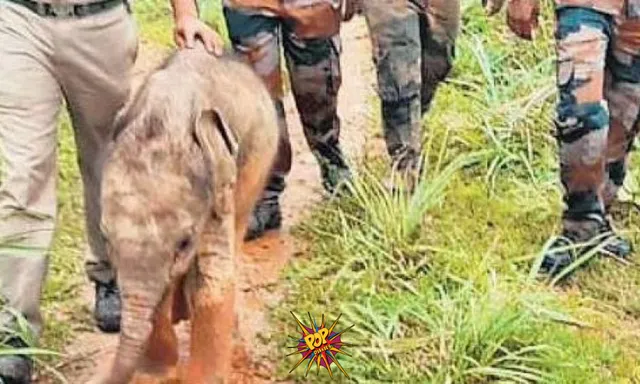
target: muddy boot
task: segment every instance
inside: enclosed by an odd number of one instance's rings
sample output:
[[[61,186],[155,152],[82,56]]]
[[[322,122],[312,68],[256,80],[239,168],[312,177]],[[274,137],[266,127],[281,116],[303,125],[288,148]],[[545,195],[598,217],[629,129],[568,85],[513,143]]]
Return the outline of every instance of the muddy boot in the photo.
[[[555,277],[579,258],[603,242],[608,240],[608,244],[602,248],[602,252],[606,255],[622,259],[628,258],[632,252],[632,246],[629,241],[621,237],[615,233],[609,221],[603,216],[594,214],[589,216],[583,220],[577,221],[565,221],[565,228],[559,238],[554,241],[545,255],[539,271]],[[609,236],[613,236],[612,240]]]
[[[245,237],[245,241],[251,241],[263,235],[267,231],[281,228],[282,217],[278,198],[262,199],[255,208],[253,213],[250,219]]]
[[[98,328],[105,333],[116,333],[120,331],[121,307],[121,303],[120,292],[115,281],[106,284],[97,281],[95,287],[96,293],[95,300],[94,315]]]
[[[33,370],[33,362],[28,356],[20,355],[4,355],[0,357],[0,384],[30,384]],[[15,348],[28,348],[28,346],[21,338],[10,336],[12,337],[5,337],[2,343],[2,347]]]
[[[390,175],[386,177],[383,183],[386,189],[394,193],[405,193],[409,194],[413,193],[419,181],[421,170],[419,164],[419,156],[415,151],[409,148],[403,148],[403,149],[392,155],[392,167]]]

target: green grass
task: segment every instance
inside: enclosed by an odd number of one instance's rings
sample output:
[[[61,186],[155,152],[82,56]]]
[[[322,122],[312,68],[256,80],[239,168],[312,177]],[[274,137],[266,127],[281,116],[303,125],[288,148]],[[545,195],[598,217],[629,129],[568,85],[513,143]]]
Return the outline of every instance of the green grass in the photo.
[[[552,121],[556,96],[554,81],[553,19],[549,0],[545,3],[543,28],[533,44],[516,40],[506,28],[502,15],[488,21],[476,1],[465,1],[464,30],[459,42],[455,69],[447,85],[441,88],[423,131],[429,171],[411,201],[386,193],[377,180],[387,170],[380,159],[360,167],[352,198],[318,206],[296,230],[311,245],[307,255],[294,261],[286,275],[289,297],[275,314],[281,328],[296,332],[289,311],[333,318],[342,313],[341,326],[355,325],[342,339],[358,345],[346,348],[353,357],[340,356],[341,364],[356,382],[485,383],[640,383],[640,272],[636,266],[624,266],[612,260],[595,260],[562,285],[537,278],[537,267],[543,247],[558,229],[562,205]],[[638,209],[629,204],[616,215],[616,223],[637,245],[640,232]],[[316,376],[315,366],[305,380],[305,363],[292,374],[298,382],[330,382],[325,371]],[[634,169],[627,182],[631,188],[621,196],[634,201],[640,173]],[[285,358],[278,370],[284,379],[300,356]],[[291,341],[282,338],[282,355]],[[337,372],[337,381],[348,381]]]

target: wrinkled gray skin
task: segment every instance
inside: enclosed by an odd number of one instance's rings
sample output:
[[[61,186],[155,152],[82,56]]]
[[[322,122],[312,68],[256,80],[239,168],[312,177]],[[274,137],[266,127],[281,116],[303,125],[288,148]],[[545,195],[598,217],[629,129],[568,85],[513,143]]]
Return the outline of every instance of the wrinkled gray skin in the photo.
[[[216,58],[198,47],[174,53],[163,66],[153,73],[117,117],[115,127],[116,139],[105,167],[102,188],[102,229],[108,245],[110,257],[116,269],[123,302],[121,335],[113,368],[107,375],[94,377],[92,383],[124,384],[130,381],[145,353],[159,305],[173,284],[177,284],[186,274],[199,276],[198,280],[215,302],[231,287],[234,279],[234,252],[256,199],[261,191],[276,152],[278,132],[275,110],[267,91],[260,80],[249,67],[229,58]],[[193,298],[187,298],[188,305],[193,307]]]

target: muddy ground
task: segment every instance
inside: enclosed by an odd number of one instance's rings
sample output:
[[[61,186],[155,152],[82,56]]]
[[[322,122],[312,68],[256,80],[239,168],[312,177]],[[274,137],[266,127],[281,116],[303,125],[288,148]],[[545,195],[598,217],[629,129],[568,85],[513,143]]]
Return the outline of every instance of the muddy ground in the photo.
[[[280,274],[290,259],[304,253],[304,245],[296,241],[290,234],[290,228],[301,220],[310,207],[323,199],[317,164],[306,144],[293,100],[289,93],[285,104],[294,153],[294,163],[283,199],[284,228],[280,231],[269,233],[264,238],[245,244],[240,261],[241,278],[238,303],[238,333],[241,341],[236,349],[233,383],[261,383],[276,382],[272,378],[276,367],[273,358],[284,354],[273,349],[282,335],[269,334],[269,310],[278,304],[286,293],[286,288],[280,279]],[[342,61],[343,81],[339,99],[339,113],[342,120],[342,145],[352,161],[360,156],[371,133],[377,130],[371,126],[373,112],[370,101],[374,93],[375,80],[371,58],[371,52],[365,24],[363,18],[357,18],[343,26],[342,34],[343,52]],[[64,352],[65,357],[58,367],[69,383],[76,384],[85,383],[96,371],[110,362],[117,344],[117,336],[104,334],[96,329],[76,334]],[[142,44],[136,70],[135,85],[164,57],[165,53]],[[181,344],[181,354],[183,358],[188,344],[188,325],[182,323],[178,328]],[[93,308],[93,288],[88,283],[84,294],[87,308]],[[35,381],[39,384],[58,382],[50,375],[43,375]]]

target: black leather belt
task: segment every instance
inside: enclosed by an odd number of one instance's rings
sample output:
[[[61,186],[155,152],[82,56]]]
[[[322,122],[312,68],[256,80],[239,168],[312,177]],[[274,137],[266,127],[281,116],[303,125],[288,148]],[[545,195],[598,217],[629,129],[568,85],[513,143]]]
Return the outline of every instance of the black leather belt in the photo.
[[[111,9],[123,3],[128,6],[125,0],[104,0],[90,3],[80,4],[72,4],[66,3],[62,4],[56,3],[57,4],[39,2],[28,0],[5,0],[22,6],[24,6],[40,16],[44,17],[63,18],[79,18],[94,15]]]

